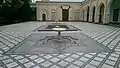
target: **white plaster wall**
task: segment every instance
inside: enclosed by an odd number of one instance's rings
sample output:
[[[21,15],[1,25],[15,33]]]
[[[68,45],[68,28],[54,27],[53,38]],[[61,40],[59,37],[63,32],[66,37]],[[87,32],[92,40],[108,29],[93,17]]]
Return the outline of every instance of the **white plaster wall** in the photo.
[[[51,20],[51,10],[54,9],[56,10],[56,21],[61,20],[62,20],[62,10],[61,6],[68,5],[70,6],[69,13],[69,20],[75,20],[75,14],[76,10],[80,10],[80,6],[79,8],[80,4],[78,3],[37,3],[37,20],[42,20],[42,13],[40,13],[42,9],[46,9],[47,13],[47,18],[45,19],[50,20]]]

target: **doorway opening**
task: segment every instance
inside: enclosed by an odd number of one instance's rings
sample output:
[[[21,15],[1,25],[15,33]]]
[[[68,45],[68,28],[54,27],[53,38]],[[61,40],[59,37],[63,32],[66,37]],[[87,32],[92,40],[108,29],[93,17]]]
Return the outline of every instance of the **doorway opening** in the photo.
[[[103,23],[104,13],[104,5],[103,3],[100,7],[99,15],[100,13],[99,18],[99,23]]]
[[[87,9],[87,22],[89,22],[89,6]]]
[[[46,21],[46,14],[42,14],[42,21]]]
[[[114,9],[113,12],[113,21],[118,21],[119,15],[119,7],[118,9]]]
[[[64,21],[68,21],[69,19],[69,9],[62,9],[62,20]]]
[[[93,8],[93,12],[92,15],[93,13],[92,18],[92,22],[95,22],[95,5]]]

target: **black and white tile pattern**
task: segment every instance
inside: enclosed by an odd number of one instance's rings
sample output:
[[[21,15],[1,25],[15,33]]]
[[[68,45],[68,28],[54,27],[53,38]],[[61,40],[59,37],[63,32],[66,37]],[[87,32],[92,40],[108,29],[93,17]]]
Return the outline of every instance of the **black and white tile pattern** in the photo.
[[[94,53],[77,53],[59,54],[42,54],[30,55],[32,54],[24,55],[2,55],[5,53],[16,46],[28,36],[29,36],[33,29],[34,28],[36,27],[34,23],[26,23],[25,22],[26,26],[24,24],[20,25],[19,24],[19,28],[17,27],[20,31],[20,27],[20,26],[24,25],[25,26],[21,28],[23,29],[25,28],[27,32],[28,29],[26,28],[27,24],[29,24],[34,25],[29,28],[29,33],[19,33],[12,31],[13,28],[11,26],[7,26],[7,28],[11,28],[11,30],[10,29],[6,31],[1,31],[0,33],[0,68],[120,68],[120,28],[108,26],[95,24],[88,23],[84,23],[78,22],[79,23],[73,22],[69,23],[83,30],[83,34],[84,33],[95,40],[99,42],[105,46],[113,50],[113,52],[103,53],[98,52]],[[3,28],[1,29],[0,29],[1,30],[3,29]],[[15,24],[14,26],[16,26]],[[37,27],[39,27],[38,25]],[[30,33],[30,29],[31,31]]]

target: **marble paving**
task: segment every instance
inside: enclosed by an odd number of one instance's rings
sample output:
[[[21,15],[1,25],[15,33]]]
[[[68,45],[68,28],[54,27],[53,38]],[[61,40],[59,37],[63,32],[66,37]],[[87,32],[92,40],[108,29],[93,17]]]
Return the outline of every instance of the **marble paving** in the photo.
[[[89,37],[100,43],[104,46],[114,51],[112,52],[96,52],[86,53],[82,52],[76,53],[56,54],[34,54],[36,55],[30,54],[18,54],[6,55],[4,54],[13,49],[20,43],[24,40],[30,35],[34,32],[32,31],[44,24],[46,22],[29,22],[25,23],[19,24],[5,26],[1,26],[0,29],[0,68],[120,68],[120,28],[109,26],[95,24],[82,22],[67,22],[73,25],[82,30],[83,30],[82,33],[83,33]],[[50,23],[49,21],[48,23]],[[28,26],[29,24],[29,28]]]
[[[107,47],[106,47],[98,42],[90,38],[86,35],[80,32],[81,31],[75,32],[76,31],[69,33],[65,32],[67,33],[62,33],[61,37],[60,39],[57,35],[57,33],[52,33],[50,32],[46,35],[45,36],[46,32],[42,33],[38,33],[32,34],[31,35],[26,38],[28,39],[26,39],[15,47],[6,53],[4,54],[55,54],[53,53],[57,54],[70,53],[79,53],[83,52],[86,53],[101,52],[108,52],[112,51],[111,52],[113,51],[111,50]],[[57,37],[59,38],[56,38]]]

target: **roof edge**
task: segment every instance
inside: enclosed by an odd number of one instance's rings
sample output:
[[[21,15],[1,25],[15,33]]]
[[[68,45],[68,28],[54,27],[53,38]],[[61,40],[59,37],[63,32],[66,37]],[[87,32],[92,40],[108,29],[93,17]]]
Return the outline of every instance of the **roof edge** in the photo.
[[[69,2],[65,1],[67,2],[59,1],[36,1],[36,3],[83,3],[81,2]]]

